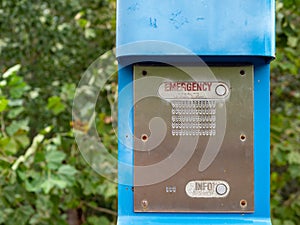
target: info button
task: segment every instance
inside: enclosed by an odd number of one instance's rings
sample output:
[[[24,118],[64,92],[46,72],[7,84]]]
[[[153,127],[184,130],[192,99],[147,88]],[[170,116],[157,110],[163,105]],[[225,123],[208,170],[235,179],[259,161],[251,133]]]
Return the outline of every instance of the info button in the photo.
[[[226,185],[222,184],[218,184],[216,188],[216,190],[217,194],[222,195],[226,194],[227,193],[227,189]]]

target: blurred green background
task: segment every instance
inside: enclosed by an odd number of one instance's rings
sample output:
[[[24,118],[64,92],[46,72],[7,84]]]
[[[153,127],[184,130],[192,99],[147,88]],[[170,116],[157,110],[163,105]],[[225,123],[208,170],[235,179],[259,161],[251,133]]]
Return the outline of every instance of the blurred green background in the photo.
[[[117,185],[96,174],[83,159],[75,143],[72,131],[74,126],[86,126],[76,121],[72,121],[71,111],[75,90],[82,74],[95,59],[115,46],[115,37],[116,21],[115,14],[116,4],[114,0],[2,0],[0,4],[0,213],[0,224],[11,225],[33,224],[106,225],[115,224],[117,211]],[[271,210],[273,225],[300,225],[300,56],[300,0],[277,0],[276,12],[277,58],[272,64],[271,83],[271,173]],[[117,152],[117,141],[112,129],[109,103],[114,97],[117,89],[114,80],[100,93],[99,102],[108,104],[97,104],[96,124],[103,142],[111,152]]]

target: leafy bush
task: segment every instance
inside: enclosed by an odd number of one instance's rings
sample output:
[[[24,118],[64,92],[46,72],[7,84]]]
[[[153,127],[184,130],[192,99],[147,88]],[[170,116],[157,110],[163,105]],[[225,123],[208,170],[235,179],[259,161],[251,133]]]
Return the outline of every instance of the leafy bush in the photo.
[[[300,94],[299,90],[300,82],[300,57],[300,47],[299,43],[300,35],[300,1],[296,0],[282,0],[277,2],[277,59],[272,63],[271,90],[271,107],[272,111],[271,122],[271,158],[272,162],[271,187],[271,201],[273,225],[295,225],[300,224],[300,143]]]
[[[91,62],[104,52],[111,49],[114,45],[115,27],[115,2],[108,0],[76,0],[68,1],[64,0],[52,1],[6,0],[1,2],[0,16],[0,50],[1,54],[0,63],[0,88],[0,119],[1,123],[0,144],[0,224],[99,224],[108,225],[114,223],[116,219],[116,184],[110,182],[96,174],[82,158],[75,143],[72,131],[71,112],[75,89],[82,74]],[[99,129],[111,130],[111,123],[98,122]],[[98,110],[100,116],[105,117],[109,115],[108,106]],[[108,145],[111,151],[116,151],[116,142],[109,139]]]

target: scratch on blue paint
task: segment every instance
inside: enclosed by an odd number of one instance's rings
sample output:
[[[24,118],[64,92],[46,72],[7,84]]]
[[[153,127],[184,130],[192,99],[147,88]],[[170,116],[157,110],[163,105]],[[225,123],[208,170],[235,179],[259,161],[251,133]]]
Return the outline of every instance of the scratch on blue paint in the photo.
[[[154,28],[155,28],[159,27],[157,25],[157,19],[155,18],[152,19],[150,16],[150,26]]]
[[[139,4],[138,3],[134,3],[136,4],[131,4],[133,5],[129,6],[127,10],[130,11],[135,11],[139,9]]]
[[[197,20],[197,21],[201,22],[199,21],[202,21],[206,19],[203,17],[198,17]]]
[[[185,24],[189,23],[188,19],[182,15],[182,11],[180,10],[178,10],[172,13],[170,19],[169,17],[170,22],[174,25],[176,29],[179,29],[181,27]]]

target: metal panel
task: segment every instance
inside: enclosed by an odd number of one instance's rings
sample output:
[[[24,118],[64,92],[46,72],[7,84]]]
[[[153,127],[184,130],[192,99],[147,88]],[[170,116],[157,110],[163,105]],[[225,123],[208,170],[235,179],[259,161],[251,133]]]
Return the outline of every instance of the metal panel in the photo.
[[[254,211],[254,183],[253,160],[253,65],[225,67],[183,67],[177,68],[169,66],[141,66],[134,66],[134,166],[134,212],[237,212],[248,213]],[[171,83],[175,94],[161,94],[160,90],[165,83]],[[196,91],[204,93],[203,95],[188,94]],[[218,84],[224,84],[223,88],[217,90]],[[202,85],[211,85],[210,89]],[[166,85],[166,91],[170,91]],[[181,96],[178,92],[182,92]]]

